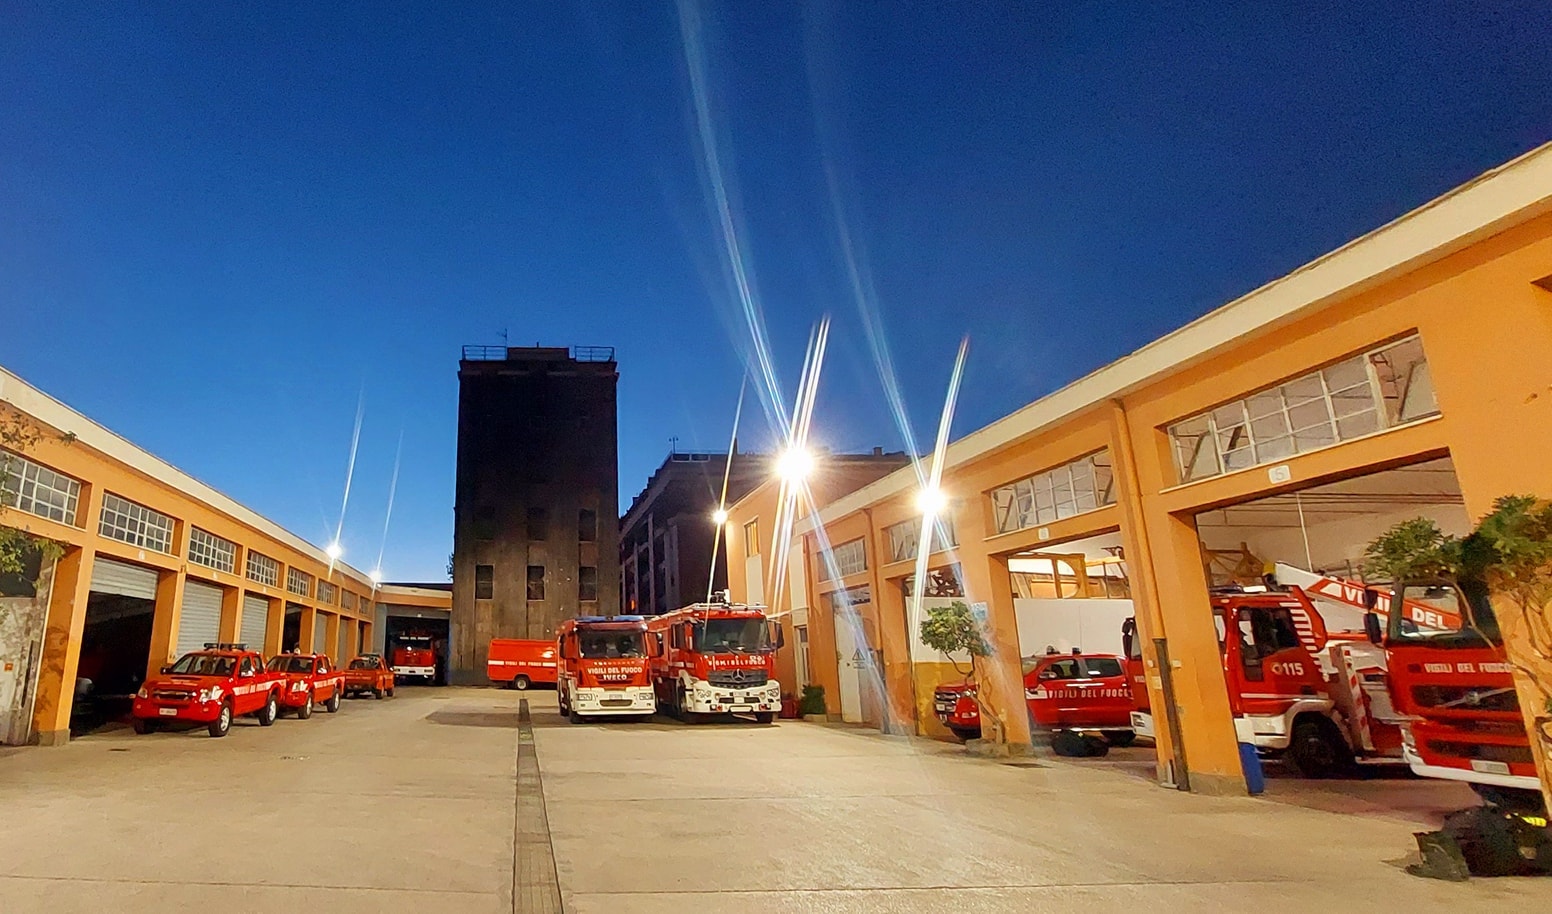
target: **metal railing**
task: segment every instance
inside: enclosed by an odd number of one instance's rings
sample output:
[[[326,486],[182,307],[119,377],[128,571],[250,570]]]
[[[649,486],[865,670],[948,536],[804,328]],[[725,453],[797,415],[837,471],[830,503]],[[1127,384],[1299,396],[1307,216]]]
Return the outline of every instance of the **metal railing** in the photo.
[[[521,353],[530,347],[516,347],[477,345],[464,345],[462,349],[461,357],[463,361],[506,361],[512,359],[515,352],[521,359]],[[615,348],[607,346],[575,346],[566,350],[573,361],[593,363],[613,362],[615,358]]]

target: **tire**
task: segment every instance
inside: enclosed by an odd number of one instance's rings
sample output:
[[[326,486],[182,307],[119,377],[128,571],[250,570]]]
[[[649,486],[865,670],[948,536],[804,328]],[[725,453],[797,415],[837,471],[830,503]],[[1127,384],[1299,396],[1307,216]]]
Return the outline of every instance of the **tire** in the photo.
[[[257,718],[261,726],[267,727],[272,725],[279,716],[279,708],[278,701],[274,692],[271,692],[268,696],[265,706],[257,713]]]
[[[953,735],[962,742],[967,742],[973,739],[978,739],[982,736],[979,728],[950,727]]]
[[[531,684],[530,679],[525,675],[518,675],[512,681],[512,688],[519,691],[525,691],[529,689]]]
[[[757,723],[764,725],[773,723],[776,717],[775,712],[766,711],[764,712],[756,712],[754,716]]]
[[[575,710],[571,710],[567,713],[567,717],[570,723],[574,725],[585,723],[585,717]]]
[[[155,732],[157,722],[151,719],[139,718],[135,718],[132,723],[132,727],[134,732],[139,735],[145,735]]]
[[[207,730],[210,737],[215,738],[225,737],[229,732],[231,728],[233,716],[232,706],[230,702],[223,702],[220,714],[217,719],[208,725]]]
[[[1087,741],[1082,734],[1068,730],[1055,732],[1051,739],[1051,749],[1057,756],[1066,757],[1084,757],[1088,755],[1089,749]]]
[[[340,690],[335,689],[325,704],[325,710],[331,714],[339,712],[341,701]]]
[[[391,698],[395,693],[394,687],[391,684],[386,691],[387,696]]]
[[[1135,742],[1136,736],[1135,732],[1130,730],[1111,730],[1102,732],[1111,747],[1118,747],[1122,748],[1130,746]]]
[[[310,691],[306,697],[305,704],[296,710],[296,715],[298,719],[303,720],[309,719],[313,713],[313,696]]]
[[[1299,776],[1310,779],[1324,779],[1338,777],[1351,772],[1356,763],[1351,750],[1334,724],[1324,717],[1304,716],[1295,720],[1289,747],[1283,755],[1289,765]]]
[[[381,700],[384,696],[384,690],[380,688],[374,688],[372,691],[373,698],[377,700]]]
[[[1106,756],[1110,750],[1110,744],[1103,739],[1089,735],[1083,735],[1085,753],[1085,757],[1097,758],[1101,758]]]

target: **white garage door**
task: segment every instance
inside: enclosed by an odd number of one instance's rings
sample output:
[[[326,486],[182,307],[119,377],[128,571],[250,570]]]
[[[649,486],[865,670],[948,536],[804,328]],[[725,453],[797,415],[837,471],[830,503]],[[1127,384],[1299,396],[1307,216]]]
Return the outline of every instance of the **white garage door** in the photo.
[[[154,569],[106,558],[98,557],[93,564],[91,590],[98,593],[113,594],[155,600],[158,574]]]
[[[269,608],[269,601],[261,597],[245,594],[240,627],[240,640],[248,645],[249,650],[264,651],[265,638]]]
[[[326,653],[327,639],[327,627],[324,614],[318,612],[315,619],[314,646],[313,653],[318,654],[322,654]]]
[[[191,651],[200,649],[205,643],[218,641],[221,615],[222,588],[190,580],[186,581],[177,637],[177,652],[179,656]]]

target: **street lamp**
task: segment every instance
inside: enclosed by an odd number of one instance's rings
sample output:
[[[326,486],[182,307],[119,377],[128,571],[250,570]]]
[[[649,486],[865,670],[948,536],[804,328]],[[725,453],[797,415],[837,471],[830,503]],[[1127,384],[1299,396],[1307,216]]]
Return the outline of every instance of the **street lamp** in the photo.
[[[716,526],[720,527],[726,524],[729,518],[729,514],[725,508],[718,508],[713,514],[713,520]]]
[[[337,541],[329,543],[325,551],[331,561],[336,561],[340,559],[343,553],[342,547]]]
[[[918,491],[916,498],[916,506],[920,514],[926,517],[935,517],[940,516],[948,506],[948,497],[941,489],[934,486],[929,486]]]
[[[790,446],[778,458],[776,467],[778,475],[785,481],[790,483],[801,482],[809,476],[813,469],[814,463],[813,456],[805,449],[799,446]]]

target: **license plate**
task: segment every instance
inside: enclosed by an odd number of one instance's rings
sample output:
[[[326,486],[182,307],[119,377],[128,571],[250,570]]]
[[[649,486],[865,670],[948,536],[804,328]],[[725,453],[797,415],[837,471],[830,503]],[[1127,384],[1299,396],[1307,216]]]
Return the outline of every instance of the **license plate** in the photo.
[[[1494,761],[1472,760],[1469,764],[1474,771],[1481,773],[1500,775],[1508,775],[1511,773],[1507,763]]]
[[[755,709],[749,705],[730,705],[728,708],[729,711],[736,712],[742,711],[747,712]]]
[[[169,717],[176,716],[178,712],[176,708],[168,708],[164,707],[159,709],[158,712],[160,716],[167,716]]]

